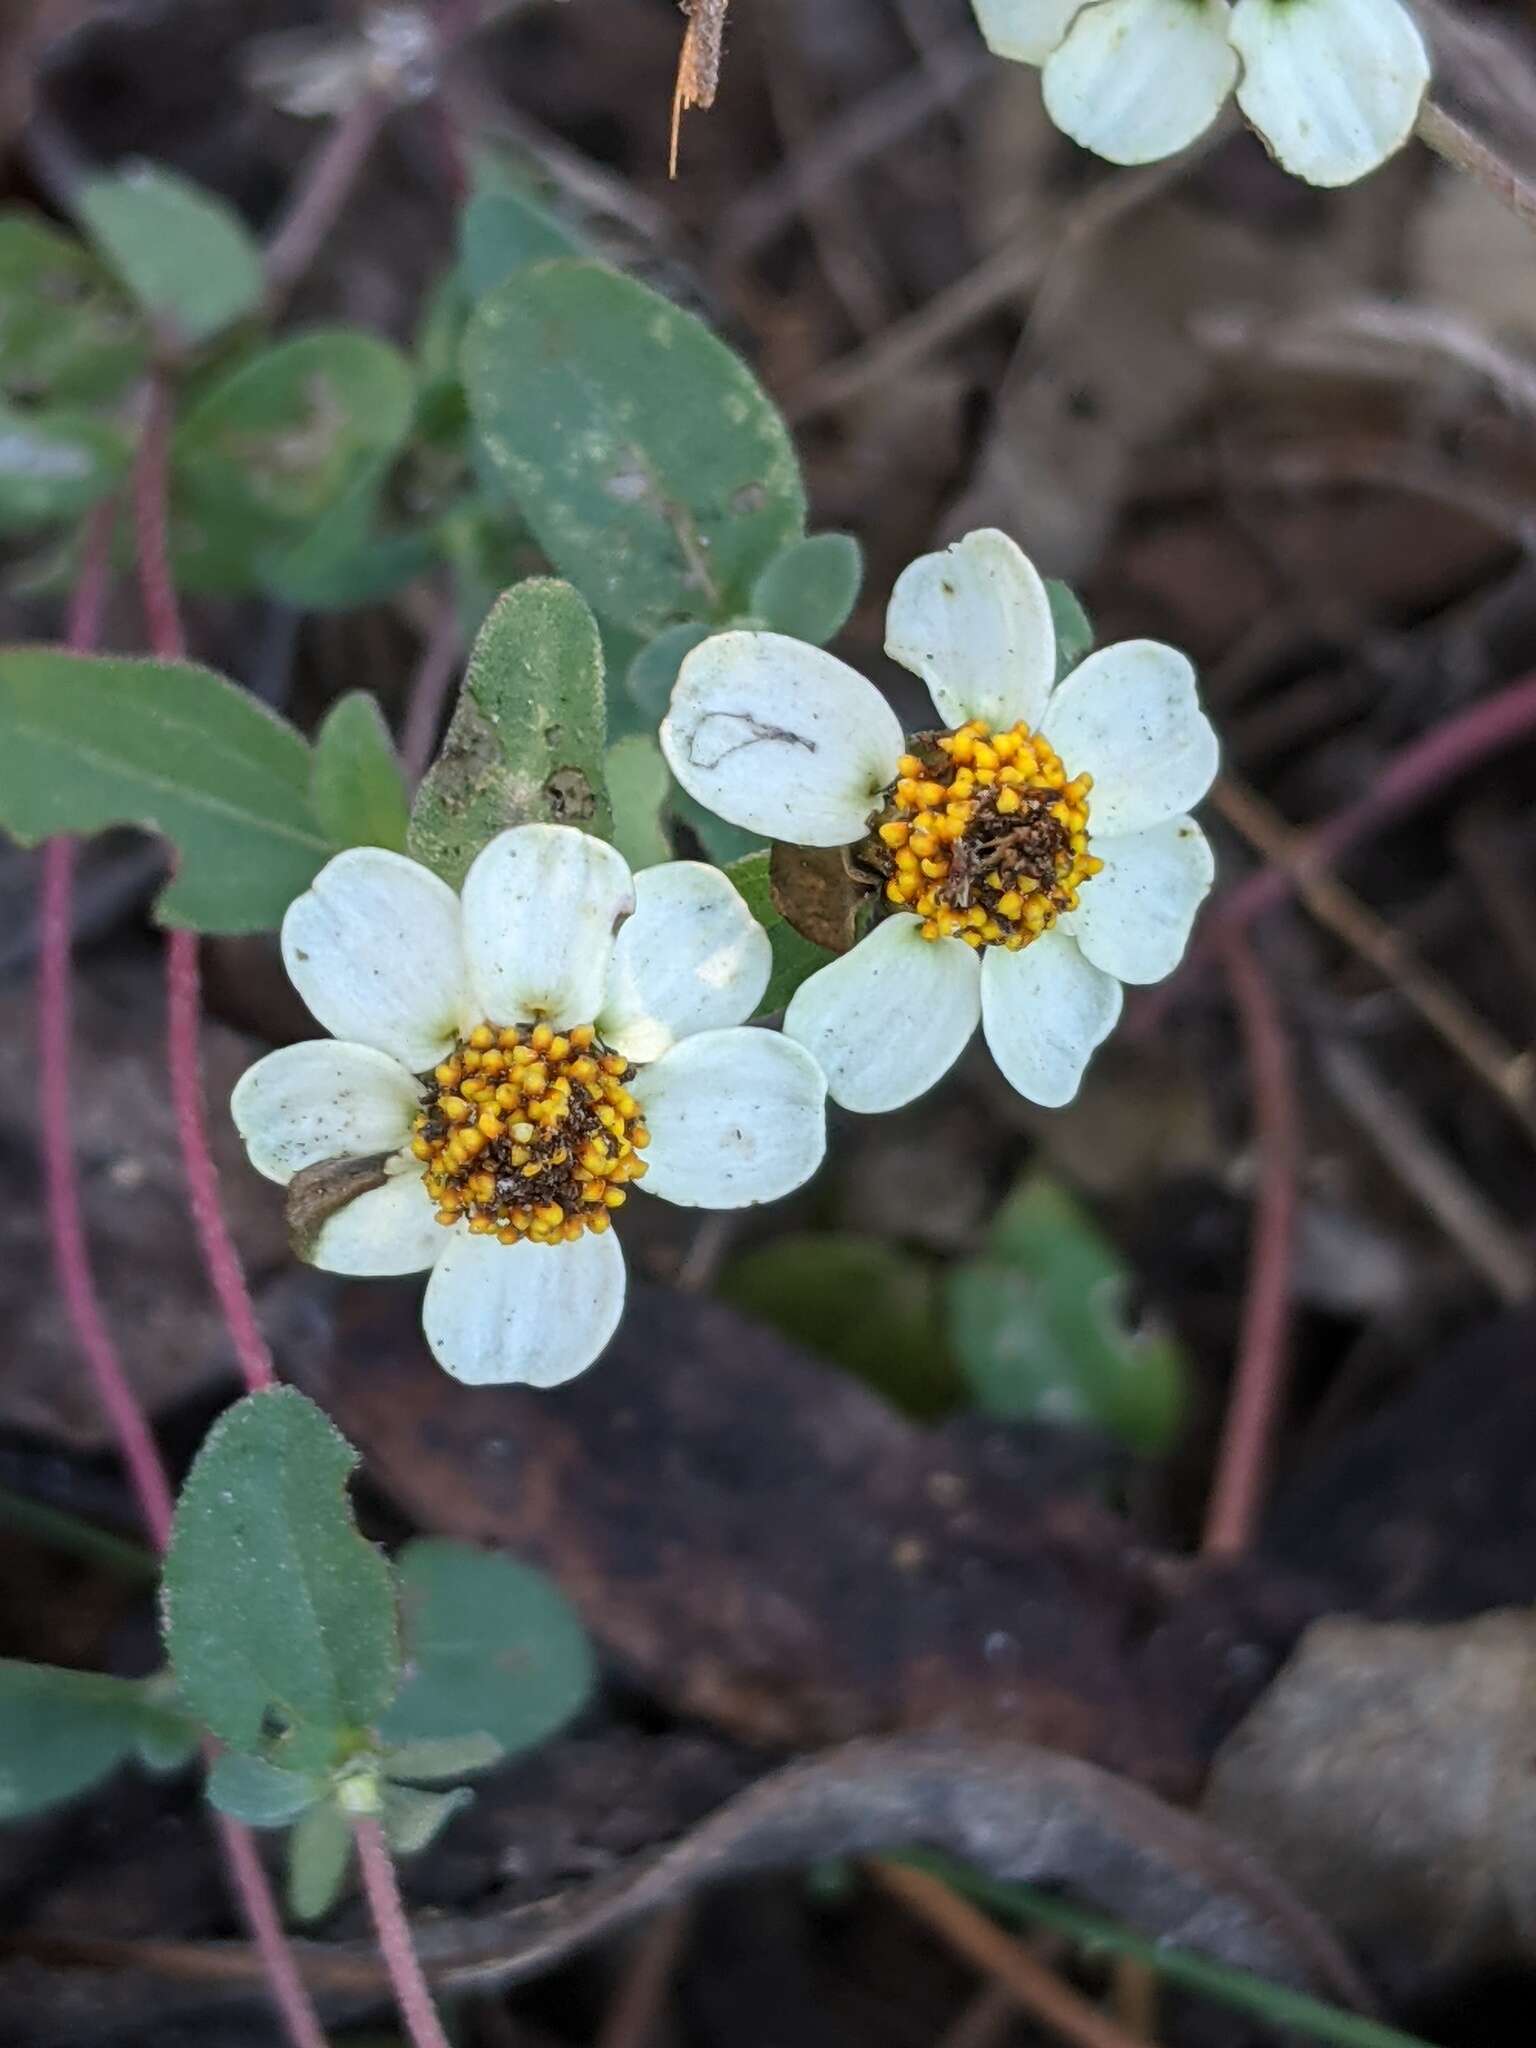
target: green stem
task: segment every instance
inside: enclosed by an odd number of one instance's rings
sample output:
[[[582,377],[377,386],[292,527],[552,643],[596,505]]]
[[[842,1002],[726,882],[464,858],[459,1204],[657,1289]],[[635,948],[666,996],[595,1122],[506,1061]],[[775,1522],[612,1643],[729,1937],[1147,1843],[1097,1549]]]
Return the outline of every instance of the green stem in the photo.
[[[952,1887],[1005,1918],[1025,1918],[1072,1939],[1083,1947],[1137,1959],[1171,1982],[1281,2029],[1294,2029],[1338,2048],[1433,2048],[1425,2040],[1237,1968],[1147,1938],[1117,1922],[1083,1910],[1029,1886],[1002,1883],[940,1857],[914,1853],[902,1859],[939,1876]]]
[[[159,1565],[151,1553],[137,1544],[97,1528],[73,1514],[47,1506],[0,1485],[0,1524],[32,1537],[50,1547],[96,1565],[110,1573],[134,1583],[151,1585],[158,1579]]]

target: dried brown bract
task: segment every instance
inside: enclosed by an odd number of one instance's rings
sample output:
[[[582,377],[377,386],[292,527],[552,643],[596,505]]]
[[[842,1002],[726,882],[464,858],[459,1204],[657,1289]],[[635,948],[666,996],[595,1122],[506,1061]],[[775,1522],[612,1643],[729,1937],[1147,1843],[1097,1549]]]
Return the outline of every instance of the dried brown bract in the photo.
[[[696,106],[708,110],[714,103],[720,75],[724,29],[729,0],[679,0],[688,21],[679,58],[673,102],[668,175],[676,177],[682,114]]]

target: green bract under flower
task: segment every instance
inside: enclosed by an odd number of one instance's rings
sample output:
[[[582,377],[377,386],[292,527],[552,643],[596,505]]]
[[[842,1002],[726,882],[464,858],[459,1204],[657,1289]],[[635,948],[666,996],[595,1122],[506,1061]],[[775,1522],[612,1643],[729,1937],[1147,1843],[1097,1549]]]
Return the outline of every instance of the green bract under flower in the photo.
[[[1042,67],[1045,104],[1055,124],[1085,148],[1118,164],[1141,164],[1173,155],[1208,129],[1234,89],[1241,110],[1285,169],[1315,185],[1340,187],[1377,168],[1406,142],[1416,122],[1431,72],[1423,37],[1398,0],[1174,0],[972,0],[983,34],[996,55]]]

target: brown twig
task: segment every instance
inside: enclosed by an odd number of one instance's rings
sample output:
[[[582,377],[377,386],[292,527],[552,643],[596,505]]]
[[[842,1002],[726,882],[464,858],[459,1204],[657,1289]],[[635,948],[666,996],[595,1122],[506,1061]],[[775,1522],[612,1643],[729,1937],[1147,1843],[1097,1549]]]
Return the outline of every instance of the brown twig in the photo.
[[[1503,157],[1432,99],[1425,99],[1415,130],[1425,145],[1456,168],[1474,177],[1525,225],[1536,230],[1536,191]]]
[[[686,1903],[660,1911],[644,1929],[634,1949],[598,2036],[597,2048],[644,2048],[653,2036],[664,2009],[667,1994],[684,1941],[690,1916]]]
[[[1288,1374],[1291,1282],[1300,1162],[1300,1107],[1290,1040],[1267,976],[1243,934],[1234,931],[1225,936],[1224,961],[1242,1032],[1250,1077],[1258,1150],[1258,1190],[1237,1357],[1204,1530],[1204,1549],[1214,1555],[1236,1555],[1250,1547],[1260,1517],[1277,1423],[1283,1408]]]
[[[935,1877],[911,1867],[878,1860],[866,1865],[873,1879],[959,1954],[997,1982],[1024,2008],[1063,2039],[1083,2048],[1147,2048],[1145,2041],[1137,2039],[1075,1991],[982,1913]]]

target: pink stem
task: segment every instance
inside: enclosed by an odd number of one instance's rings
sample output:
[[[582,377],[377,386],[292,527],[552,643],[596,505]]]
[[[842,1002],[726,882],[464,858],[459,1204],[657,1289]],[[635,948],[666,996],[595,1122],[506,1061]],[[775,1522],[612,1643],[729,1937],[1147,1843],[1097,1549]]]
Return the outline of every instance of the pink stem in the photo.
[[[380,90],[364,93],[332,126],[310,162],[304,167],[299,192],[266,248],[265,266],[270,300],[284,298],[314,261],[352,193],[374,145],[396,103],[392,96]]]
[[[281,1923],[272,1890],[249,1829],[219,1812],[216,1819],[226,1859],[239,1896],[243,1916],[262,1964],[267,1988],[293,2048],[327,2048],[326,2036]]]
[[[1288,1376],[1291,1278],[1300,1156],[1299,1110],[1292,1047],[1270,984],[1245,936],[1235,929],[1224,935],[1224,958],[1239,1017],[1251,1077],[1258,1139],[1260,1179],[1234,1381],[1219,1452],[1204,1534],[1204,1550],[1213,1555],[1236,1555],[1250,1546],[1261,1511],[1277,1422],[1283,1405]]]
[[[460,665],[462,637],[453,595],[445,589],[438,596],[438,611],[430,626],[411,688],[400,746],[402,764],[409,782],[414,788],[428,768],[452,682]]]
[[[200,967],[196,935],[175,930],[168,936],[166,965],[168,1061],[173,1109],[192,1215],[205,1268],[228,1327],[247,1389],[255,1393],[275,1384],[273,1361],[257,1322],[246,1277],[225,1216],[208,1132],[200,1053]],[[170,563],[167,528],[170,407],[166,384],[159,377],[151,380],[133,482],[136,539],[141,595],[152,651],[162,659],[185,659],[186,639]]]
[[[394,1863],[380,1823],[373,1818],[359,1818],[354,1826],[364,1886],[383,1957],[412,2048],[450,2048],[412,1941]]]

